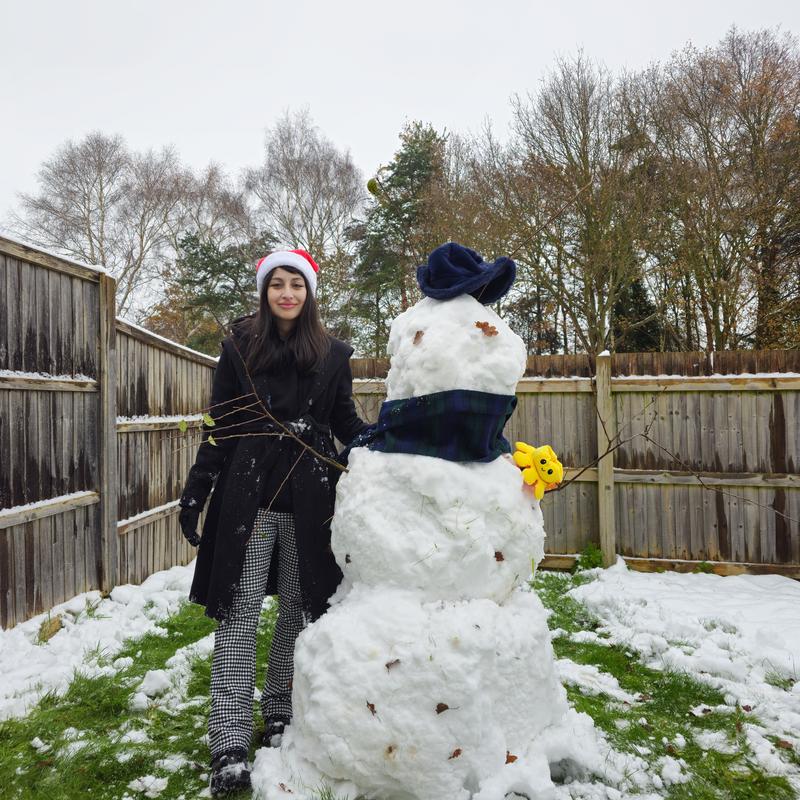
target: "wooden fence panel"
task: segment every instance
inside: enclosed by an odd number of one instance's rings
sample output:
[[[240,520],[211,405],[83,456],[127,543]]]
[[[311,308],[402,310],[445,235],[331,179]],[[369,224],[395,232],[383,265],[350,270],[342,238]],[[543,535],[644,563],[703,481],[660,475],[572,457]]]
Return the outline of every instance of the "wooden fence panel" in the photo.
[[[99,307],[102,273],[0,237],[0,371],[0,497],[0,625],[7,627],[91,587],[100,585],[102,576],[102,531],[98,517],[99,449],[100,352]]]
[[[96,439],[97,395],[92,393],[62,392],[6,389],[0,392],[0,493],[0,509],[22,505],[94,487],[97,480],[97,443]]]
[[[190,415],[196,413],[208,403],[209,380],[216,363],[215,359],[167,341],[129,323],[117,320],[117,357],[118,365],[117,408],[119,417]]]
[[[191,560],[195,551],[179,536],[176,500],[198,445],[199,429],[178,437],[178,418],[196,413],[207,403],[215,361],[114,318],[113,282],[101,272],[0,236],[0,302],[5,312],[0,318],[0,371],[0,411],[0,625],[7,627],[89,588],[110,589],[117,581],[142,580],[154,571]],[[141,416],[139,430],[131,431],[127,417]],[[129,516],[144,515],[131,524]]]
[[[796,489],[743,486],[720,487],[719,491],[706,490],[700,486],[630,484],[616,483],[618,550],[622,555],[643,558],[736,562],[757,564],[800,565],[800,490]]]
[[[198,425],[195,421],[184,435],[178,429],[179,418],[198,414],[208,403],[211,381],[216,360],[160,338],[129,323],[118,321],[118,360],[120,371],[117,399],[120,414],[117,424],[119,484],[118,510],[120,545],[118,564],[121,580],[139,582],[153,572],[190,561],[196,552],[182,538],[177,522],[177,501],[201,440]]]
[[[797,472],[800,465],[800,391],[727,391],[723,392],[687,391],[674,393],[628,392],[615,394],[615,407],[623,434],[623,445],[615,452],[615,467],[627,469],[677,469],[676,464],[683,464],[683,469],[701,472],[786,474]],[[650,423],[654,423],[648,435],[652,442],[642,436]]]
[[[200,440],[199,431],[196,426],[185,434],[180,433],[177,427],[127,430],[123,428],[118,431],[118,466],[121,491],[118,498],[118,520],[124,520],[179,498],[184,483],[194,459]]]
[[[53,375],[82,375],[95,378],[97,374],[98,352],[97,330],[84,325],[85,303],[97,304],[98,284],[72,275],[62,275],[42,266],[27,263],[0,250],[0,301],[4,319],[0,324],[0,370],[47,373]]]
[[[96,532],[99,527],[99,504],[95,503],[36,519],[0,530],[0,624],[7,627],[50,609],[53,605],[99,586],[97,542]]]

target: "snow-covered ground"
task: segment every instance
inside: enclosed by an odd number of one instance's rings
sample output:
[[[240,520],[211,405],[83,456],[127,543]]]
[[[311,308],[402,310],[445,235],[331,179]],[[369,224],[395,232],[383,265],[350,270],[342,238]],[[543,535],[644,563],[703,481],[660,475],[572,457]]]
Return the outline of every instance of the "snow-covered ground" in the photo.
[[[707,574],[643,573],[628,571],[622,562],[609,569],[592,571],[591,581],[571,590],[571,596],[588,607],[601,623],[597,629],[574,634],[554,633],[582,641],[624,645],[652,668],[683,671],[722,692],[726,704],[710,710],[700,706],[691,711],[698,716],[734,710],[737,706],[753,716],[753,723],[745,723],[743,732],[755,761],[765,774],[784,775],[800,793],[800,770],[776,752],[775,739],[783,740],[800,753],[800,583],[778,576],[751,576],[721,577]],[[154,574],[141,586],[119,586],[104,600],[96,591],[81,595],[51,610],[51,616],[61,613],[64,627],[45,644],[37,644],[37,635],[45,614],[0,634],[0,719],[22,715],[44,692],[65,690],[75,670],[87,675],[108,674],[129,667],[129,659],[113,659],[125,639],[163,630],[158,623],[175,613],[187,598],[193,564]],[[155,698],[177,708],[183,702],[192,659],[209,655],[213,637],[207,636],[175,653],[163,670],[153,670],[131,689],[132,713]],[[560,679],[588,695],[601,693],[617,703],[632,703],[633,699],[612,677],[592,666],[561,659],[556,663]],[[731,745],[724,735],[711,731],[693,737],[702,748],[726,752]],[[684,779],[679,754],[659,765],[663,785]],[[579,797],[610,797],[608,787],[596,785],[597,795],[586,785]],[[662,797],[657,783],[640,787],[647,797]],[[129,787],[140,797],[143,788]]]
[[[595,632],[581,632],[580,638],[594,637],[600,643],[622,645],[638,654],[646,665],[658,669],[686,673],[724,693],[726,706],[715,710],[733,711],[737,706],[758,719],[758,723],[745,724],[745,736],[758,764],[767,774],[788,776],[800,794],[800,772],[779,757],[769,735],[792,745],[796,754],[800,751],[800,582],[776,575],[721,577],[713,574],[641,573],[628,570],[621,558],[613,568],[593,570],[595,580],[571,590],[570,594],[594,613],[602,622]],[[699,717],[710,711],[701,706],[692,711]]]
[[[125,665],[98,665],[98,656],[104,656],[106,661],[120,650],[126,639],[139,637],[149,633],[167,633],[158,623],[174,614],[187,599],[194,568],[194,562],[187,566],[179,566],[151,575],[141,586],[125,585],[116,587],[106,599],[96,591],[85,593],[55,607],[48,613],[52,617],[60,615],[63,627],[46,643],[38,644],[38,631],[48,615],[43,614],[0,633],[0,720],[21,715],[44,694],[49,691],[62,692],[67,688],[76,670],[88,676],[114,673]]]

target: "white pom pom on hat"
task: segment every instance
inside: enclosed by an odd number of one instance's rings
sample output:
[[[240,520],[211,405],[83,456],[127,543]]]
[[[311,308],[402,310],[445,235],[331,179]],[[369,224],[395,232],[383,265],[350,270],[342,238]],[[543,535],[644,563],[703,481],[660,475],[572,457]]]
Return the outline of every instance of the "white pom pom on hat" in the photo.
[[[292,267],[298,270],[305,278],[312,295],[316,296],[318,266],[309,253],[301,249],[276,251],[258,260],[256,276],[257,289],[260,296],[264,282],[271,271],[279,267]]]

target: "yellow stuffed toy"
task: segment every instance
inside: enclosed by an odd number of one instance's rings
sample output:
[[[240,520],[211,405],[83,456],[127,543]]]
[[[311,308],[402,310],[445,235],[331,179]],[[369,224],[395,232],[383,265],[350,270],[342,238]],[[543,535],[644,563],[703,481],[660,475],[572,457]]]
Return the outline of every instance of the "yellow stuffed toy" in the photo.
[[[563,467],[550,445],[534,447],[523,442],[516,442],[513,457],[515,464],[522,469],[522,476],[525,483],[533,486],[534,494],[537,500],[541,500],[546,492],[556,487],[563,478]]]

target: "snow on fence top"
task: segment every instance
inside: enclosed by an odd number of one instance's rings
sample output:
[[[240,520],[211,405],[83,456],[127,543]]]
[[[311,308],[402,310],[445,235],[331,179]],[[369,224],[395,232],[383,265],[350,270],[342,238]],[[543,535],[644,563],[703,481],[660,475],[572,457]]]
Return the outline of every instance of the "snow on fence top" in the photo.
[[[654,352],[632,353],[615,353],[610,356],[611,374],[614,378],[680,379],[691,378],[794,378],[800,376],[800,351],[771,350],[759,351],[684,352],[668,353]],[[597,367],[597,356],[585,354],[530,355],[524,377],[539,380],[551,379],[574,380],[593,377]],[[351,363],[354,378],[372,379],[386,377],[390,363],[388,358],[354,358]]]
[[[205,353],[197,351],[161,336],[129,320],[117,317],[118,328],[122,328],[123,332],[129,332],[124,330],[125,326],[133,330],[129,333],[135,335],[141,334],[141,338],[149,340],[153,345],[157,347],[161,345],[168,349],[173,350],[181,351],[198,359],[210,366],[215,366],[218,361],[218,357],[213,357]]]
[[[106,268],[100,265],[94,265],[79,261],[63,254],[15,237],[5,232],[0,235],[0,249],[15,250],[20,250],[22,255],[29,254],[38,254],[58,260],[79,268],[82,270],[88,270],[98,275],[109,274]],[[2,248],[5,243],[11,247]]]
[[[680,380],[688,383],[713,379],[721,380],[740,379],[759,379],[763,380],[778,379],[800,378],[800,372],[770,372],[746,373],[715,373],[706,375],[656,374],[617,375],[612,377],[612,381],[622,380],[647,382],[670,381]],[[590,381],[593,377],[584,375],[544,376],[534,375],[527,375],[521,380],[530,380],[539,382]],[[360,377],[353,380],[362,383],[382,381],[384,377]]]
[[[95,379],[91,377],[79,373],[75,374],[67,374],[61,375],[44,372],[33,372],[4,369],[0,369],[0,378],[9,378],[22,380],[66,382],[83,383],[88,382],[95,383]]]

